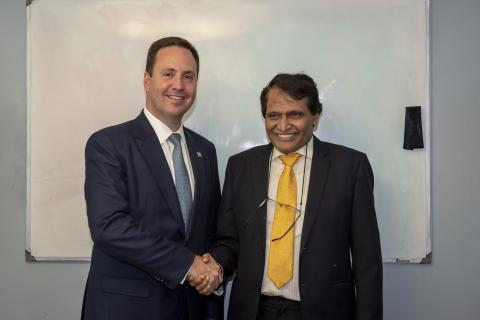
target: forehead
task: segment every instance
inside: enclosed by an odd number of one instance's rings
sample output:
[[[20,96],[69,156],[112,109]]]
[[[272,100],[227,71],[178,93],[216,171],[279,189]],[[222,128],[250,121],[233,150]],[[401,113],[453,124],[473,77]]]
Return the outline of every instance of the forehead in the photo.
[[[306,97],[300,100],[297,100],[293,98],[286,92],[277,87],[273,87],[268,91],[267,95],[266,112],[273,111],[284,111],[286,112],[295,110],[300,111],[308,111],[307,101]]]
[[[158,52],[157,50],[154,68],[159,68],[163,69],[166,68],[170,68],[182,71],[190,71],[195,72],[197,67],[196,62],[194,58],[192,53],[187,49],[182,47],[176,46],[170,46],[159,49]]]

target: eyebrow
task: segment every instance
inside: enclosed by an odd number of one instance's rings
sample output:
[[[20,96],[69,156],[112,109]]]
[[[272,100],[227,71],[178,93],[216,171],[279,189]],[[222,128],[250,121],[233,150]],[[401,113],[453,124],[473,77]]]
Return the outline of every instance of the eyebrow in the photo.
[[[160,70],[162,71],[160,72],[172,72],[176,73],[179,72],[177,69],[171,68],[165,68]],[[180,73],[185,74],[194,74],[195,76],[196,72],[193,70],[187,70]]]
[[[288,112],[287,111],[287,115],[296,114],[304,114],[304,111],[300,110],[293,110]]]
[[[269,114],[286,114],[288,117],[288,115],[297,114],[304,114],[305,112],[301,110],[291,110],[293,111],[289,111],[285,113],[283,112],[276,111],[272,111],[266,112],[267,116]]]

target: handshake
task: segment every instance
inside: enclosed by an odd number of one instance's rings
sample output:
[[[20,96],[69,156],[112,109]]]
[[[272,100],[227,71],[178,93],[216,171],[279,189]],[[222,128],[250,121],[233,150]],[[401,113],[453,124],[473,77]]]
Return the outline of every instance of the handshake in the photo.
[[[198,292],[203,295],[209,295],[217,289],[223,281],[223,271],[219,264],[215,260],[209,253],[206,253],[201,256],[196,255],[193,263],[188,274],[187,275],[186,279],[192,287],[195,287]]]

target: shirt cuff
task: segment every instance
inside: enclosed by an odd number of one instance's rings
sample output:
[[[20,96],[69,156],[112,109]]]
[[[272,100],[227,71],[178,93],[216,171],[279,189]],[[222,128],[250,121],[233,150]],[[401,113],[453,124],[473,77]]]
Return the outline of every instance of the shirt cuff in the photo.
[[[223,285],[220,285],[213,293],[215,294],[213,295],[219,296],[223,296],[224,292],[224,290]]]
[[[184,284],[187,277],[193,265],[193,263],[191,267],[190,265],[190,267],[183,278],[180,283],[181,284],[183,285]]]

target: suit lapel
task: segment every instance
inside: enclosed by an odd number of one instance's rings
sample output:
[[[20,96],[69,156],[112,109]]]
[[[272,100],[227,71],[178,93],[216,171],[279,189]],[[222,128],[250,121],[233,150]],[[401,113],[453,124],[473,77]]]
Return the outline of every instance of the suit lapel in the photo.
[[[257,233],[260,237],[253,235],[252,239],[259,239],[259,243],[265,248],[266,240],[266,225],[267,205],[266,200],[268,195],[268,191],[270,158],[272,150],[272,144],[267,144],[269,145],[262,146],[251,165],[253,174],[252,181],[252,194],[254,198],[255,210],[253,214],[257,216],[252,219],[251,223],[255,225]],[[261,203],[262,205],[258,207]]]
[[[206,179],[205,174],[207,169],[205,167],[204,156],[208,156],[205,154],[203,154],[190,131],[190,130],[184,127],[184,132],[188,149],[190,160],[192,166],[193,174],[195,180],[194,197],[192,207],[189,218],[189,222],[187,227],[187,231],[185,241],[187,241],[190,234],[191,229],[194,224],[195,226],[195,220],[199,211],[199,204],[202,198],[203,192],[206,185],[205,180]]]
[[[314,136],[314,148],[312,162],[309,185],[307,201],[301,239],[301,248],[305,245],[319,210],[327,180],[330,166],[330,162],[329,151],[327,145],[323,143]]]
[[[137,140],[137,144],[142,155],[146,161],[152,173],[159,188],[163,194],[172,213],[183,235],[185,235],[185,229],[180,207],[173,179],[160,143],[153,129],[145,116],[142,112],[135,120],[134,134]]]

